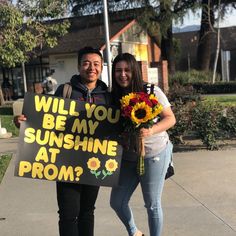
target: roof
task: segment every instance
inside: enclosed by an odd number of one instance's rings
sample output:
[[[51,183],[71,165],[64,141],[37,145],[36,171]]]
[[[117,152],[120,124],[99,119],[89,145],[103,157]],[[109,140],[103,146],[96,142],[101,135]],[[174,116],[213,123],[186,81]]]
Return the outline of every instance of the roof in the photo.
[[[71,53],[78,52],[79,49],[85,46],[92,46],[95,48],[104,49],[105,45],[105,31],[103,15],[99,14],[97,15],[92,15],[76,17],[66,18],[70,21],[71,25],[69,29],[67,34],[62,37],[58,40],[58,45],[53,48],[45,48],[42,53],[44,55],[54,54]],[[113,16],[109,23],[110,33],[110,39],[115,39],[113,38],[117,36],[124,31],[124,29],[128,28],[135,23],[134,17],[126,17],[126,19],[123,17],[118,17],[117,15]],[[56,20],[60,22],[62,20]]]

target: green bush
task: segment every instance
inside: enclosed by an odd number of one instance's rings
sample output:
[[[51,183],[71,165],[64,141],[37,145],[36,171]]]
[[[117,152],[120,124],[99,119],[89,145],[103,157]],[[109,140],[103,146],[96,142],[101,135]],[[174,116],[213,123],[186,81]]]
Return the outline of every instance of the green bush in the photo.
[[[11,107],[6,106],[4,107],[0,107],[0,115],[13,115],[13,108]]]
[[[170,89],[168,95],[169,101],[170,101],[177,104],[180,103],[180,104],[183,103],[182,105],[185,103],[195,101],[199,101],[201,98],[200,94],[196,92],[191,85],[184,86],[176,83]]]
[[[193,117],[193,128],[194,130],[198,135],[201,139],[204,145],[205,144],[206,145],[208,149],[212,150],[214,149],[218,149],[217,140],[218,136],[219,138],[220,130],[219,123],[222,117],[222,108],[218,105],[214,103],[198,103],[196,107],[195,106],[191,112],[191,117]]]
[[[176,119],[176,123],[174,127],[169,130],[168,131],[169,134],[173,143],[177,144],[182,143],[184,143],[183,138],[184,134],[185,136],[189,130],[192,130],[191,125],[191,119],[189,111],[190,111],[194,103],[189,102],[188,104],[181,102],[175,102],[177,103],[173,103],[173,111],[175,115]]]
[[[235,136],[236,132],[236,107],[228,107],[230,108],[226,108],[223,110],[223,114],[220,121],[219,126],[219,127],[221,131],[221,136],[227,138],[231,138],[229,137]]]
[[[218,141],[227,138],[236,138],[236,107],[229,107],[225,108],[216,102],[206,102],[198,101],[196,102],[192,101],[185,103],[179,101],[172,103],[175,116],[177,121],[175,126],[169,130],[169,134],[172,141],[176,144],[183,143],[183,137],[188,134],[193,133],[196,138],[200,138],[203,144],[210,150],[218,149]]]
[[[13,121],[14,116],[10,115],[2,115],[0,116],[1,120],[1,123],[2,127],[6,128],[7,130],[7,132],[11,132],[13,136],[19,136],[19,130],[15,125]]]
[[[200,83],[202,82],[191,83],[194,89],[203,94],[223,94],[232,93],[236,93],[236,82],[232,81],[233,82],[218,82],[214,84],[208,83]]]
[[[177,72],[173,75],[171,75],[169,80],[170,86],[171,86],[177,83],[177,84],[184,85],[195,83],[210,83],[212,80],[213,74],[212,72],[208,72],[193,70],[185,72]],[[216,81],[220,81],[220,77],[218,74],[216,77]]]
[[[170,75],[169,82],[170,88],[174,87],[176,84],[185,87],[191,86],[197,93],[206,94],[213,94],[232,93],[236,93],[236,82],[234,81],[228,82],[224,82],[220,81],[220,77],[218,74],[216,77],[216,83],[212,84],[212,72],[208,72],[193,70],[192,70],[188,72],[177,72],[173,75]]]

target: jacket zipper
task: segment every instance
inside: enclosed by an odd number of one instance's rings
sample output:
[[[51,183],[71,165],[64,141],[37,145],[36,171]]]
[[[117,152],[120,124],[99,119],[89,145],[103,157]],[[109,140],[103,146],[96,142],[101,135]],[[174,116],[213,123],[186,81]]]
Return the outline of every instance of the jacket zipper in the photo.
[[[87,92],[87,101],[90,103],[94,102],[93,101],[93,97],[92,99],[91,92],[93,91],[89,90]]]

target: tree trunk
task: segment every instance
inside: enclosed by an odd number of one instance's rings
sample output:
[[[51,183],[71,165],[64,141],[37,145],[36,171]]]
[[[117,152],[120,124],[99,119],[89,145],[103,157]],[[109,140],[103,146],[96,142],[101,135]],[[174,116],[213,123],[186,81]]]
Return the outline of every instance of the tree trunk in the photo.
[[[174,74],[175,72],[175,55],[173,43],[173,39],[172,24],[167,31],[167,32],[166,36],[163,36],[161,42],[161,55],[163,60],[167,60],[168,62],[168,69],[170,74]]]
[[[209,71],[210,67],[211,55],[213,36],[214,17],[213,6],[213,5],[211,0],[202,0],[202,10],[201,25],[199,37],[198,52],[197,51],[198,65],[198,69],[204,71]]]
[[[218,13],[217,28],[217,44],[215,58],[213,70],[212,84],[213,83],[214,85],[216,77],[216,73],[218,61],[220,49],[220,22],[221,10],[220,3],[221,5],[221,0],[218,0]]]

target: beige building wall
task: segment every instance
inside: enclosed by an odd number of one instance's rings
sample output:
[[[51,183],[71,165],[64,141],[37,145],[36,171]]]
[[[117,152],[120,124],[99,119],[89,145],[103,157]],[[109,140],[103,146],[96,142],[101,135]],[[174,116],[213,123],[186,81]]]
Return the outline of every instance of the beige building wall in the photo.
[[[68,54],[54,55],[50,55],[49,58],[49,63],[50,69],[54,69],[55,71],[55,72],[52,77],[56,79],[58,83],[58,85],[67,82],[69,82],[71,77],[75,74],[78,74],[77,59],[77,55],[76,53],[74,54]]]
[[[56,71],[55,72],[52,77],[56,79],[58,83],[58,85],[63,84],[70,81],[70,80],[72,76],[79,73],[78,70],[78,64],[77,55],[76,53],[74,54],[68,54],[54,55],[50,55],[49,58],[49,63],[50,69],[54,69]],[[108,81],[107,66],[105,65],[104,64],[102,76],[102,80],[108,85]]]

